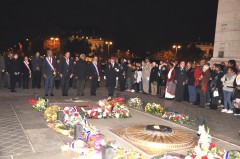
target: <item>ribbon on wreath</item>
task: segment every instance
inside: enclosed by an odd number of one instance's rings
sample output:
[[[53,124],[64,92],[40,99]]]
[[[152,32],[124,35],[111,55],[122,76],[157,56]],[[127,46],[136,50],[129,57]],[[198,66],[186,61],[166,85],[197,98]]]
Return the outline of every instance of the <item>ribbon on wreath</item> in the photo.
[[[91,133],[91,131],[86,129],[86,125],[88,124],[86,119],[84,119],[84,125],[83,134],[87,135],[85,136],[85,140],[88,141]]]

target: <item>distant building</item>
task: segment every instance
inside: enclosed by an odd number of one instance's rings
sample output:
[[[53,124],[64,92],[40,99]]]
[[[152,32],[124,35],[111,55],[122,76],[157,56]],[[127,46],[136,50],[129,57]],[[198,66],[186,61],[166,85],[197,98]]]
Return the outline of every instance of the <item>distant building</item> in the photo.
[[[204,50],[204,57],[209,58],[211,58],[213,55],[213,49],[214,47],[212,43],[198,43],[197,42],[196,47],[202,50],[203,52]]]
[[[190,48],[192,46],[197,46],[195,47],[201,49],[204,53],[204,57],[207,58],[212,58],[213,56],[213,51],[214,45],[212,43],[202,42],[187,42],[187,47]]]
[[[104,40],[101,38],[96,38],[88,37],[80,36],[76,35],[76,36],[73,35],[69,37],[68,38],[69,41],[77,40],[81,40],[85,38],[86,40],[87,38],[88,43],[91,44],[91,51],[93,51],[93,52],[97,50],[98,50],[102,53],[103,52]]]

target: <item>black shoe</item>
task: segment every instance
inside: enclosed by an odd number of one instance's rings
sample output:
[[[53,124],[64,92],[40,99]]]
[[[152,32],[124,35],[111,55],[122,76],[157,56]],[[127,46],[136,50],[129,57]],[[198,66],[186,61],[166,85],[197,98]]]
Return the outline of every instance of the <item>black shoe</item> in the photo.
[[[16,92],[16,90],[11,90],[11,92]]]
[[[45,96],[48,96],[48,94],[45,94]]]
[[[84,96],[84,94],[81,94],[81,96]]]
[[[50,94],[50,96],[54,96],[54,94]]]

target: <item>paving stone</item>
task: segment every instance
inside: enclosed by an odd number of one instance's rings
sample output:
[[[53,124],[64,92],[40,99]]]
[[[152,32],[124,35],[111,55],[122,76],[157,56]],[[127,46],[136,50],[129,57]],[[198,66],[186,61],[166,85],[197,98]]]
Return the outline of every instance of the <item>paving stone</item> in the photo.
[[[22,128],[14,112],[12,107],[8,105],[7,106],[2,104],[0,104],[0,114],[1,118],[0,119],[0,157],[8,156],[16,154],[21,154],[27,152],[33,152],[33,151],[28,141],[27,137]]]

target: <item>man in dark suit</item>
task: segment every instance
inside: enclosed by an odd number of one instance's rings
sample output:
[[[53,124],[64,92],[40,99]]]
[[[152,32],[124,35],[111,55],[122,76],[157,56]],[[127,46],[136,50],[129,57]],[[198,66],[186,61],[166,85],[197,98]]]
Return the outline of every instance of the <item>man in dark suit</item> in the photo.
[[[48,92],[50,91],[50,95],[53,96],[54,96],[53,92],[54,80],[56,73],[56,69],[55,71],[56,65],[56,60],[57,59],[53,58],[53,54],[51,50],[48,50],[47,53],[47,57],[43,60],[42,69],[43,75],[45,79],[45,96],[48,96]]]
[[[30,78],[32,73],[31,68],[28,57],[26,56],[25,55],[24,60],[22,64],[22,68],[21,70],[23,82],[23,89],[28,89],[29,82],[29,78]]]
[[[77,81],[77,93],[78,97],[79,95],[83,96],[84,94],[85,81],[86,81],[88,73],[87,74],[88,68],[88,64],[85,60],[86,57],[85,54],[81,54],[80,57],[80,58],[76,63],[74,71],[75,78]]]
[[[119,80],[120,86],[120,90],[122,93],[125,89],[126,81],[126,77],[127,67],[128,69],[127,65],[126,60],[122,58],[121,61],[119,73]]]
[[[16,86],[16,82],[19,78],[19,77],[21,70],[21,64],[19,59],[18,58],[18,54],[15,54],[13,58],[11,58],[9,62],[9,66],[8,70],[10,75],[10,82],[11,88],[11,92],[16,92],[15,88]]]
[[[105,74],[104,79],[106,79],[106,81],[108,88],[108,95],[109,97],[113,97],[114,91],[116,85],[116,81],[118,78],[119,70],[119,66],[115,63],[115,59],[113,56],[110,61],[110,63],[108,63],[105,70]]]
[[[101,72],[101,68],[99,63],[98,62],[98,58],[99,57],[95,56],[94,55],[93,60],[89,65],[89,78],[91,81],[91,85],[90,92],[91,96],[96,96],[96,93],[98,81],[100,81]]]
[[[62,58],[60,64],[60,76],[62,80],[62,95],[64,96],[68,96],[68,92],[69,88],[70,78],[74,77],[73,76],[73,61],[74,60],[70,59],[70,52],[66,52],[65,55],[66,56]]]
[[[178,67],[176,73],[175,78],[176,88],[175,97],[176,101],[180,101],[179,102],[183,100],[184,96],[184,93],[185,87],[184,87],[187,82],[187,74],[185,68],[185,62],[183,61],[181,61],[179,69]]]
[[[38,89],[41,88],[41,78],[42,62],[42,58],[40,57],[40,53],[38,52],[37,51],[34,57],[33,57],[31,62],[32,66],[32,88],[33,88],[37,87]]]

